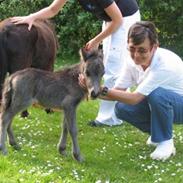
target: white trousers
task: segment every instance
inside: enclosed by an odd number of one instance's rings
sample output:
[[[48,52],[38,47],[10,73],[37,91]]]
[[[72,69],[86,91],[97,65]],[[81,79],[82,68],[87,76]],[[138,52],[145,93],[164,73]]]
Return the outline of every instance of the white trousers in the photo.
[[[127,37],[129,28],[135,23],[135,22],[140,21],[140,13],[138,10],[137,12],[130,16],[126,17],[123,18],[123,22],[116,32],[104,39],[103,42],[104,63],[105,68],[104,81],[104,85],[110,88],[114,86],[115,82],[119,77],[121,73],[121,70],[125,61],[125,59],[128,57],[125,55],[129,54],[127,48]],[[119,125],[123,122],[117,118],[114,113],[115,101],[111,101],[101,100],[98,113],[96,120],[104,124],[112,126],[113,125]],[[107,24],[105,21],[103,24],[103,30]]]

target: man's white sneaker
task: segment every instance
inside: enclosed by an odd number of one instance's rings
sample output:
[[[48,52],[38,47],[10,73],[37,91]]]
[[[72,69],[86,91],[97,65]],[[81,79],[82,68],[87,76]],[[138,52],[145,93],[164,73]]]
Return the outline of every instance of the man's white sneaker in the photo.
[[[150,135],[148,139],[147,138],[146,144],[149,146],[153,146],[155,147],[159,144],[152,141],[151,142],[151,137]]]
[[[155,160],[163,160],[163,161],[167,159],[172,155],[175,155],[176,154],[176,150],[174,146],[173,139],[169,139],[171,140],[164,141],[158,144],[154,152],[150,154],[150,157]]]

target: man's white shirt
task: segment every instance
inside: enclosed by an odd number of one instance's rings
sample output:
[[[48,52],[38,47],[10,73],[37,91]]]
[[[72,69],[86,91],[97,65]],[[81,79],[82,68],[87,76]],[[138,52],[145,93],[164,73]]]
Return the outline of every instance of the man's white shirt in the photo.
[[[120,78],[116,81],[115,87],[123,88],[127,89],[133,86],[137,86],[136,91],[137,92],[142,94],[146,96],[148,95],[154,90],[159,87],[161,87],[175,92],[181,95],[183,95],[183,63],[180,57],[171,51],[166,49],[161,48],[157,48],[153,56],[152,61],[149,67],[144,71],[141,66],[135,64],[133,60],[131,58],[127,59],[126,63],[122,70],[122,74]]]

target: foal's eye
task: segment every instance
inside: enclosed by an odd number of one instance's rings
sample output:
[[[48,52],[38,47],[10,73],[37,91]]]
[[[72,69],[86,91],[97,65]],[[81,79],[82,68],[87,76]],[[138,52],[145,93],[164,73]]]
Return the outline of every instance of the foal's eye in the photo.
[[[85,70],[87,71],[85,73],[88,78],[90,75],[89,71]]]

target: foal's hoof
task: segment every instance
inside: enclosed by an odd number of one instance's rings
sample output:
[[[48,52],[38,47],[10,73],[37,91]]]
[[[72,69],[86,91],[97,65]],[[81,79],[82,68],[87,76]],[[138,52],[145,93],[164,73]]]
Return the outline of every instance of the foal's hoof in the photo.
[[[15,144],[16,145],[12,145],[13,149],[17,150],[17,151],[21,150],[21,147],[19,145]]]
[[[58,150],[61,155],[66,156],[67,155],[66,152],[66,148],[58,147]]]
[[[80,155],[76,154],[73,153],[73,157],[80,163],[84,162],[84,158]]]
[[[8,153],[7,149],[6,151],[5,149],[3,152],[2,150],[2,155],[6,156]]]
[[[22,118],[28,117],[29,116],[29,112],[27,111],[22,111],[20,115]]]
[[[2,154],[3,155],[7,155],[8,154],[7,150],[0,145],[0,150]]]
[[[51,109],[47,108],[45,110],[47,114],[51,114],[55,112]]]

